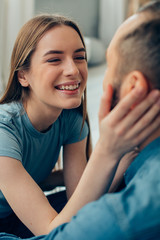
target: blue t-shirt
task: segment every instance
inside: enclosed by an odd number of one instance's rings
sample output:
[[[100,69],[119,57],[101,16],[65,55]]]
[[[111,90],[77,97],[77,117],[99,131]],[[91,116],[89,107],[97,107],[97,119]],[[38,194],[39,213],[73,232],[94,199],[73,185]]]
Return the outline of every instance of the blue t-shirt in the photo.
[[[86,137],[88,133],[88,127],[86,121],[81,132],[82,122],[82,116],[78,109],[64,110],[62,112],[58,118],[47,132],[43,133],[36,130],[31,123],[23,107],[22,103],[18,102],[12,102],[12,103],[0,105],[0,156],[7,156],[21,161],[24,167],[27,171],[38,184],[45,179],[49,174],[54,167],[59,155],[60,149],[62,145],[74,143],[80,141]],[[0,192],[0,217],[6,216],[12,211],[5,199],[1,191]]]

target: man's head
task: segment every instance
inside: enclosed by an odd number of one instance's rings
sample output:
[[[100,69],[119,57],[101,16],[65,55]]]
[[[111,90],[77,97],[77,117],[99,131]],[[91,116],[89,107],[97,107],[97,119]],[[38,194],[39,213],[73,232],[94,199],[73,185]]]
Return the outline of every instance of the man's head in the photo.
[[[108,48],[106,56],[107,60],[107,67],[106,76],[104,82],[104,89],[107,83],[111,83],[115,91],[113,106],[131,90],[139,85],[143,87],[146,93],[154,88],[160,88],[160,78],[159,80],[160,72],[160,8],[160,1],[154,1],[146,6],[139,10],[139,12],[128,19],[120,26],[113,38]]]

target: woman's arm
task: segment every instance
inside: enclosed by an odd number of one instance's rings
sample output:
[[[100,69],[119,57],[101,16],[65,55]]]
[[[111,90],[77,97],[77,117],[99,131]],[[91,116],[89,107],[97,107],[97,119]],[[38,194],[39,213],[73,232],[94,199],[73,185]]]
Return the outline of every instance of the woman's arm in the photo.
[[[20,219],[35,235],[46,234],[49,232],[49,225],[57,215],[57,213],[50,205],[47,199],[44,194],[39,187],[23,167],[22,163],[18,160],[7,157],[2,157],[1,155],[0,160],[0,188],[9,204],[13,210]]]
[[[73,193],[80,179],[85,168],[87,163],[86,156],[86,143],[87,139],[86,138],[81,141],[75,143],[63,145],[63,169],[57,170],[53,170],[49,176],[41,183],[40,184],[41,189],[44,191],[49,191],[53,189],[58,186],[65,186],[66,188],[67,198],[69,199]]]
[[[86,156],[86,144],[87,138],[86,138],[81,141],[74,143],[65,145],[63,148],[63,164],[64,180],[66,188],[67,195],[68,199],[70,198],[74,191],[80,179],[85,168],[87,163]]]

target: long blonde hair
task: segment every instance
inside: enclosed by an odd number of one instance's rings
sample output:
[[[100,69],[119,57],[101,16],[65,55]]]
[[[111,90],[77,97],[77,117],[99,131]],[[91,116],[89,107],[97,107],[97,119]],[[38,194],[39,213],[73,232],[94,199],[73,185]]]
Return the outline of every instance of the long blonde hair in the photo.
[[[52,28],[56,26],[64,25],[72,27],[78,34],[82,42],[85,49],[86,49],[83,37],[80,30],[78,26],[75,22],[68,18],[60,15],[54,15],[44,14],[35,17],[28,21],[21,29],[17,37],[12,53],[10,67],[10,73],[8,83],[5,92],[0,101],[0,104],[7,103],[14,101],[18,101],[22,99],[23,94],[27,94],[29,90],[28,88],[23,88],[18,80],[18,71],[23,70],[29,70],[32,55],[36,49],[37,44],[46,32]],[[86,89],[85,89],[81,105],[79,108],[83,115],[83,121],[82,128],[85,120],[86,120],[90,129],[89,122],[87,113],[86,100],[87,99],[86,94]],[[86,152],[88,159],[91,152],[91,146],[90,135],[89,133],[87,146]]]

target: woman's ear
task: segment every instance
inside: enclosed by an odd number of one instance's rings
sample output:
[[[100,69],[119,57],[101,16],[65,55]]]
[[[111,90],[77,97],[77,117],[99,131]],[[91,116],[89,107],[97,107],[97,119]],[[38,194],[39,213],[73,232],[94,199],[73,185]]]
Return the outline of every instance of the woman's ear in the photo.
[[[125,78],[122,84],[120,92],[120,98],[124,97],[127,94],[132,90],[135,88],[139,88],[137,87],[143,88],[142,99],[144,98],[149,91],[149,87],[148,82],[145,76],[139,71],[133,71],[129,73]]]
[[[28,81],[26,77],[25,71],[23,70],[19,70],[17,75],[18,77],[19,83],[20,81],[21,86],[26,87],[30,86],[29,85]]]

